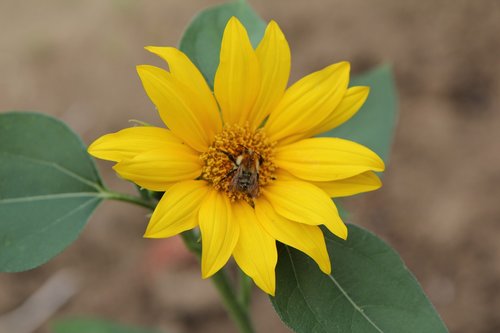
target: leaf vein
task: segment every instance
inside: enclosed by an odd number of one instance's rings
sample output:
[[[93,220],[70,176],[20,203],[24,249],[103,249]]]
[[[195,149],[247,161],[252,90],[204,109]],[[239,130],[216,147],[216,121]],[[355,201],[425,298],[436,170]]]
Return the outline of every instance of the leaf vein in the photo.
[[[5,152],[1,152],[1,154],[10,155],[36,163],[47,166],[52,167],[61,172],[79,181],[84,184],[96,189],[97,191],[101,191],[103,189],[99,185],[91,180],[87,179],[56,163],[43,160],[22,155]]]
[[[0,205],[5,204],[20,203],[34,201],[38,201],[56,199],[82,198],[87,197],[92,197],[99,198],[104,197],[100,193],[92,192],[77,192],[73,193],[69,193],[49,194],[33,196],[23,197],[14,198],[0,199]]]
[[[289,249],[288,246],[285,246],[290,260],[294,276],[295,279],[297,284],[297,288],[302,296],[303,299],[309,310],[315,319],[317,324],[322,328],[324,332],[327,332],[326,327],[323,326],[323,323],[320,322],[319,318],[318,318],[308,302],[300,285],[297,274],[295,266]]]
[[[362,308],[355,303],[354,301],[341,286],[335,278],[330,274],[328,276],[330,279],[336,286],[344,296],[351,304],[354,308],[354,309],[360,313],[362,317],[368,321],[378,332],[383,333],[384,333],[364,312]]]

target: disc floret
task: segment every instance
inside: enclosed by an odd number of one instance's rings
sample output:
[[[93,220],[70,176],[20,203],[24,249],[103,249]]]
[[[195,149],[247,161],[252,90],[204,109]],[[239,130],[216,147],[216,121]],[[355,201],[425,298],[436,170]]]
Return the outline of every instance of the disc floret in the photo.
[[[273,161],[273,148],[276,142],[271,142],[259,128],[255,131],[250,130],[248,125],[244,126],[238,125],[226,125],[222,131],[216,135],[212,144],[205,153],[201,154],[201,158],[204,163],[202,170],[202,178],[209,182],[215,189],[225,192],[232,202],[240,200],[244,200],[253,205],[253,199],[260,194],[260,188],[270,183],[274,178],[274,174],[276,167]],[[243,158],[251,158],[250,167],[247,173],[255,173],[251,176],[257,177],[256,185],[258,188],[253,191],[248,191],[238,190],[235,186],[236,178],[240,174],[238,168],[244,167],[241,165]]]

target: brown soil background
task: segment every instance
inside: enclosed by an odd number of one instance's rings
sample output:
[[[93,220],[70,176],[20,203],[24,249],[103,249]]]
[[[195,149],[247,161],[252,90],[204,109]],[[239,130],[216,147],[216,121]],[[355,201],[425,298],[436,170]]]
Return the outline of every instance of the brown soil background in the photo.
[[[455,1],[340,0],[276,1],[254,0],[252,4],[265,20],[274,19],[282,26],[291,46],[293,63],[292,82],[304,75],[336,61],[350,60],[354,75],[382,63],[393,63],[400,96],[400,117],[390,165],[385,175],[383,190],[350,199],[347,206],[358,213],[351,218],[381,236],[396,248],[419,280],[452,332],[500,333],[500,98],[500,4],[497,0]],[[0,110],[37,110],[60,117],[79,133],[87,144],[100,135],[128,126],[128,119],[159,122],[135,72],[135,65],[145,63],[161,64],[141,48],[146,45],[177,45],[183,29],[196,12],[218,1],[140,1],[63,0],[29,1],[1,0],[0,5]],[[36,332],[48,332],[53,319],[79,315],[107,318],[132,325],[156,327],[168,332],[236,332],[219,302],[210,282],[200,280],[198,264],[178,246],[178,241],[152,241],[141,238],[147,219],[145,210],[120,203],[105,202],[96,212],[78,240],[63,253],[44,266],[25,273],[0,275],[0,313],[14,309],[62,267],[78,275],[80,290],[70,301]],[[255,290],[253,308],[259,332],[286,332],[264,294]],[[111,164],[98,162],[100,169],[108,185],[115,189],[132,192],[132,186],[117,179],[110,169]]]

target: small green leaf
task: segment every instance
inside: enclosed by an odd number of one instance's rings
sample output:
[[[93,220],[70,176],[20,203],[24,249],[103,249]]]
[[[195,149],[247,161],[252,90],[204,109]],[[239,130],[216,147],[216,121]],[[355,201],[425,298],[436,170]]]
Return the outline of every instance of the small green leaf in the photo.
[[[353,225],[348,225],[349,236],[347,241],[340,240],[326,231],[327,246],[333,268],[331,275],[326,275],[319,270],[315,262],[302,253],[287,246],[280,246],[277,270],[277,284],[276,297],[271,299],[276,310],[284,322],[298,333],[369,333],[373,332],[396,333],[438,333],[448,331],[414,277],[408,270],[396,252],[376,236],[361,228]]]
[[[0,272],[15,272],[31,269],[44,263],[53,257],[75,240],[93,211],[101,201],[100,191],[102,184],[94,164],[78,136],[59,120],[42,114],[21,112],[0,113]]]
[[[61,320],[55,323],[53,327],[53,332],[56,333],[157,333],[157,331],[147,329],[139,328],[134,328],[125,326],[108,321],[101,320],[97,319],[64,319],[66,320]]]
[[[374,151],[387,163],[389,159],[389,155],[397,119],[397,96],[391,68],[388,66],[383,66],[364,74],[353,78],[351,82],[352,86],[360,85],[370,87],[370,93],[368,99],[358,113],[348,121],[342,125],[334,129],[324,133],[320,136],[337,137],[348,139],[364,145],[370,148]]]
[[[253,46],[256,47],[264,34],[265,28],[265,23],[245,1],[240,1],[236,2],[220,5],[209,8],[199,13],[194,19],[185,31],[180,43],[180,48],[193,62],[200,70],[211,87],[213,87],[214,76],[219,63],[220,48],[224,29],[228,21],[232,16],[236,16],[246,28]]]

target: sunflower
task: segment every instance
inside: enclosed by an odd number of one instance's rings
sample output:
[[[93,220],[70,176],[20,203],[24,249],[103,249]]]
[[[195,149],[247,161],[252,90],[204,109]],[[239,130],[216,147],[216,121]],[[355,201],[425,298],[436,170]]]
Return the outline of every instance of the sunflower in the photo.
[[[274,21],[270,22],[257,49],[252,47],[246,30],[236,17],[232,17],[225,27],[220,52],[220,61],[215,77],[213,93],[200,72],[185,54],[172,47],[145,47],[168,62],[169,71],[149,65],[138,66],[137,70],[146,92],[156,107],[166,128],[147,126],[133,127],[100,137],[87,149],[92,156],[117,162],[113,169],[122,177],[150,190],[165,192],[152,215],[145,234],[148,238],[166,238],[199,227],[202,245],[201,270],[203,278],[210,277],[223,267],[232,255],[238,266],[263,290],[272,296],[275,292],[275,268],[277,261],[276,240],[308,254],[327,275],[332,270],[320,224],[342,239],[347,239],[347,230],[332,199],[378,189],[381,183],[375,172],[384,171],[384,163],[374,152],[359,144],[338,138],[313,137],[345,122],[357,112],[368,96],[369,87],[348,87],[350,65],[346,62],[336,63],[309,75],[287,88],[291,62],[289,46],[280,28]]]

